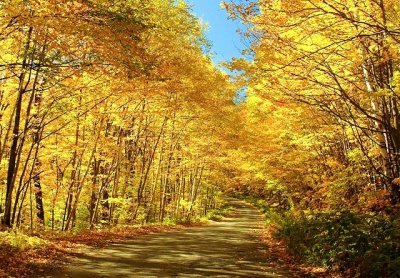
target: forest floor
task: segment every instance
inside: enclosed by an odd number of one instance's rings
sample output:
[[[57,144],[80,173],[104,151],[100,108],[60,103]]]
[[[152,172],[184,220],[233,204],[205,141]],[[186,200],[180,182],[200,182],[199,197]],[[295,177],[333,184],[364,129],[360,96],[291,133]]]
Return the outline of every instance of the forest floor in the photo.
[[[115,243],[124,242],[141,236],[160,233],[165,231],[176,230],[195,225],[200,225],[201,223],[186,225],[150,225],[139,227],[134,227],[114,228],[106,230],[88,230],[73,234],[45,232],[41,234],[37,238],[18,233],[13,236],[18,243],[19,248],[9,246],[9,245],[0,244],[0,278],[7,277],[29,278],[34,277],[46,277],[58,272],[66,265],[72,262],[76,257],[81,255],[87,248],[100,249]],[[32,249],[31,247],[21,248],[21,245],[26,245],[27,241],[33,240],[40,240],[36,245],[41,245]]]
[[[158,226],[136,229],[134,234],[130,230],[108,233],[102,232],[56,239],[57,243],[55,247],[47,248],[33,254],[25,253],[23,257],[28,258],[32,255],[31,262],[26,263],[21,260],[14,260],[11,264],[15,268],[8,277],[156,277],[309,277],[327,277],[324,272],[319,273],[313,269],[305,268],[294,263],[289,259],[285,257],[285,253],[281,246],[274,241],[263,235],[264,221],[263,215],[252,206],[240,201],[230,201],[234,212],[219,222],[211,222],[211,224],[186,227],[172,227]]]

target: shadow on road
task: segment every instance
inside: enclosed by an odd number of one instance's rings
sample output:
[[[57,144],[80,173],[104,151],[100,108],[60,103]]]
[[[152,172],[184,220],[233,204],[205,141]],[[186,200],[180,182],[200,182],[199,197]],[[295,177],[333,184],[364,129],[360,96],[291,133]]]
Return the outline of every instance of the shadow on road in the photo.
[[[177,231],[172,231],[154,235],[141,236],[134,240],[120,244],[116,244],[104,249],[94,249],[79,257],[78,261],[68,266],[63,273],[52,277],[185,277],[298,277],[298,276],[270,261],[263,247],[254,235],[260,227],[263,218],[256,209],[240,201],[231,201],[236,211],[235,215],[220,222],[216,222],[205,226],[189,228]]]

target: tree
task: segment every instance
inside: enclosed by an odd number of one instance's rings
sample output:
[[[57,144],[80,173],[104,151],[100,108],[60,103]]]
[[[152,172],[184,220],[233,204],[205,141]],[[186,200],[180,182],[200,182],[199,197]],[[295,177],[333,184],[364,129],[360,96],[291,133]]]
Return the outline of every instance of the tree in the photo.
[[[218,181],[211,177],[211,171],[219,172],[218,159],[224,155],[218,148],[220,139],[230,132],[226,127],[234,124],[227,116],[221,117],[224,111],[236,112],[233,100],[235,89],[226,75],[213,65],[207,53],[208,44],[203,34],[204,28],[182,1],[43,1],[10,1],[0,5],[1,91],[0,173],[7,176],[2,202],[5,206],[4,225],[33,229],[47,227],[66,231],[78,228],[156,221],[189,221],[207,213],[207,208],[216,203]]]
[[[311,148],[320,153],[319,157],[329,163],[336,162],[343,166],[329,170],[331,177],[326,177],[326,169],[322,168],[316,175],[332,181],[327,184],[340,183],[338,179],[343,179],[338,174],[348,166],[354,170],[347,178],[345,187],[350,190],[355,184],[364,183],[365,191],[385,191],[389,193],[391,201],[396,204],[399,200],[399,189],[395,182],[398,177],[398,139],[397,116],[398,97],[396,91],[396,73],[398,65],[398,35],[399,5],[393,1],[341,1],[298,0],[300,1],[263,1],[253,2],[246,5],[225,4],[233,17],[239,17],[251,26],[247,35],[254,40],[251,50],[255,55],[254,63],[245,66],[250,79],[250,85],[256,95],[263,99],[272,100],[275,106],[281,102],[294,104],[293,110],[303,107],[303,102],[313,108],[306,108],[320,117],[319,123],[313,119],[307,120],[308,128],[315,126],[321,129],[317,134],[319,138],[323,138],[322,149],[318,151],[318,138],[313,142],[316,146]],[[338,135],[325,135],[326,126]],[[240,68],[243,64],[236,62],[231,66]],[[363,190],[356,186],[355,194]],[[314,181],[307,181],[309,187]],[[306,167],[302,167],[303,172],[307,172]],[[328,146],[330,151],[322,150]],[[355,162],[354,154],[358,154]]]

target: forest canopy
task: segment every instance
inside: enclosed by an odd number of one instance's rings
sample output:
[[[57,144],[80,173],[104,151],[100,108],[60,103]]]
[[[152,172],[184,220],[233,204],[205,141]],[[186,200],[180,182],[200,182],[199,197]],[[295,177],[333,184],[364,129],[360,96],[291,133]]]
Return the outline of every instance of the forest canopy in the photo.
[[[243,132],[249,146],[245,153],[252,162],[253,172],[249,177],[258,187],[251,186],[252,190],[273,191],[273,198],[284,199],[292,206],[307,208],[357,207],[362,210],[382,210],[400,202],[399,173],[400,128],[399,123],[399,37],[399,1],[330,1],[308,0],[278,1],[253,1],[247,4],[224,3],[232,17],[241,19],[250,26],[246,35],[253,43],[247,51],[255,57],[253,61],[236,60],[231,67],[245,70],[248,78],[248,97],[242,108],[245,128]]]
[[[400,204],[400,124],[399,120],[400,44],[400,2],[392,0],[278,0],[260,1],[225,1],[224,5],[232,17],[243,21],[249,27],[244,37],[252,43],[246,52],[251,59],[237,59],[230,64],[232,69],[243,70],[247,85],[247,99],[240,107],[242,126],[240,137],[240,151],[233,151],[230,155],[232,161],[240,156],[240,162],[234,165],[238,191],[245,195],[266,212],[270,230],[276,240],[282,240],[291,254],[304,263],[326,267],[341,273],[341,277],[399,277],[400,255]]]
[[[225,69],[214,63],[205,27],[185,0],[2,0],[0,7],[0,230],[29,232],[44,235],[45,231],[70,232],[156,223],[191,223],[210,217],[223,206],[225,196],[245,197],[267,213],[270,230],[293,254],[305,262],[330,267],[351,277],[397,277],[400,264],[400,2],[395,0],[280,0],[225,1],[220,4],[233,20],[239,20],[248,28],[241,33],[249,46],[240,57],[224,64]]]
[[[209,44],[204,35],[204,26],[192,15],[185,1],[117,1],[101,0],[91,1],[7,0],[0,4],[0,173],[3,178],[0,193],[0,208],[3,224],[9,227],[62,230],[109,225],[164,221],[186,221],[205,214],[216,206],[220,177],[224,177],[220,166],[224,142],[232,135],[235,118],[228,116],[235,108],[233,101],[235,89],[228,76],[214,65],[207,51]]]

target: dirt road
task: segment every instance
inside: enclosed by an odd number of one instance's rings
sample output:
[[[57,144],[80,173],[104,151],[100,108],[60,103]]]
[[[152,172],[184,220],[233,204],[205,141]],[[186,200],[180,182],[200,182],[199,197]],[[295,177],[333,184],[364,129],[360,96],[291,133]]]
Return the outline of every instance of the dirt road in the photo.
[[[262,223],[262,216],[256,209],[240,201],[232,201],[235,211],[234,215],[222,221],[199,227],[194,227],[166,232],[161,234],[141,236],[134,240],[120,244],[115,244],[106,248],[89,250],[85,255],[79,257],[77,262],[71,264],[61,273],[53,277],[180,277],[295,277],[295,275],[269,261],[268,255],[255,236]]]

